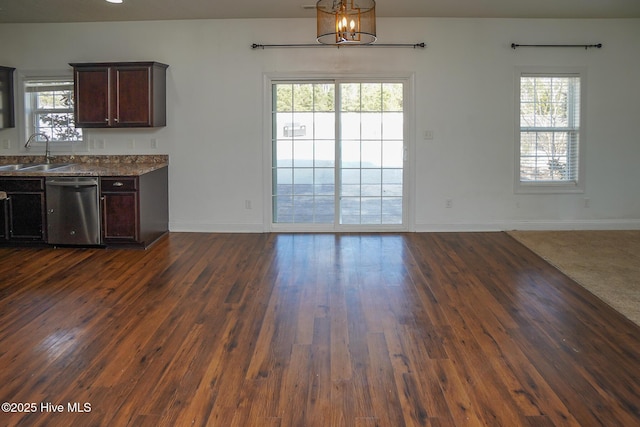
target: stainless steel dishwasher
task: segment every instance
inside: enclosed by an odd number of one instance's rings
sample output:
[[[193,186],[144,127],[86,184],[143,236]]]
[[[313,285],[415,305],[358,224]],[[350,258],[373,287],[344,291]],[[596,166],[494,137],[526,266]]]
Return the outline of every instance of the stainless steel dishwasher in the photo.
[[[48,243],[63,245],[97,245],[101,244],[100,221],[99,188],[99,179],[92,177],[52,177],[46,179],[46,192],[47,226]]]

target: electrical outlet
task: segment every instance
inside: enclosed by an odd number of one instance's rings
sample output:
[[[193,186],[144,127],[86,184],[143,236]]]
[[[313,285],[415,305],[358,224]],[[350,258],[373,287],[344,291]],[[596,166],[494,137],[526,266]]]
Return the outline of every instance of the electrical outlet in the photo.
[[[432,140],[434,139],[434,135],[432,130],[425,130],[423,136],[424,140]]]
[[[157,140],[156,138],[152,138],[150,143],[150,147],[153,149],[157,149]]]
[[[252,209],[252,205],[251,200],[245,200],[245,209],[249,209],[248,210]]]
[[[3,141],[3,149],[10,149],[10,140],[6,139],[4,140]]]
[[[445,207],[448,208],[452,208],[452,203],[453,205],[452,199],[447,199],[445,202]]]

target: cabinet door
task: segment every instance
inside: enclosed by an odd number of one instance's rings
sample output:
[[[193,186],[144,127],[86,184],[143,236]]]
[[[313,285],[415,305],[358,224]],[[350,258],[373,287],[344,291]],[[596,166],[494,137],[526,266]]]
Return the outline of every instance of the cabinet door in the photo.
[[[0,129],[7,128],[12,128],[15,126],[14,105],[14,91],[13,76],[14,68],[0,66]]]
[[[109,85],[110,76],[108,67],[88,67],[75,70],[75,119],[77,127],[105,127],[111,124],[110,114]]]
[[[127,192],[102,193],[103,209],[103,238],[105,242],[129,241],[132,242],[138,240],[138,206],[137,191]]]
[[[116,67],[113,71],[114,75],[113,108],[113,119],[116,126],[151,126],[151,97],[152,93],[150,85],[151,83],[150,67]]]
[[[43,225],[44,223],[44,193],[10,193],[9,215],[10,239],[15,240],[44,241]]]
[[[8,239],[14,241],[45,242],[45,204],[44,179],[33,177],[19,178],[7,177],[0,180],[0,189],[6,192],[9,198],[6,207],[6,217],[8,225]]]

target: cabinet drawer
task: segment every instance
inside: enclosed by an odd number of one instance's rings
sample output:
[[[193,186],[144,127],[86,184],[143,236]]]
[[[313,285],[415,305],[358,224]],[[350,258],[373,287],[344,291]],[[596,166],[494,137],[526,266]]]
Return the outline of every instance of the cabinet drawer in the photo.
[[[138,179],[135,177],[102,177],[101,180],[101,191],[105,192],[122,191],[136,191],[138,188]]]
[[[14,192],[40,192],[44,191],[44,178],[22,178],[10,179],[6,178],[4,179],[0,179],[0,191],[4,191],[9,193]]]

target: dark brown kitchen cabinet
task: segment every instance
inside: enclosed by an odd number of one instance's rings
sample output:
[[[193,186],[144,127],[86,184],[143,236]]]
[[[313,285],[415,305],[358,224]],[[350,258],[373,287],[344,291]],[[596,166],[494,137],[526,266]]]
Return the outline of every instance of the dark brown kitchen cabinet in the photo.
[[[45,191],[44,178],[36,177],[20,178],[7,177],[0,179],[0,190],[7,193],[8,199],[5,203],[0,214],[2,218],[2,241],[11,242],[37,242],[42,243],[46,242],[45,229]]]
[[[13,75],[15,68],[0,66],[0,129],[7,128],[11,128],[15,127],[14,102],[14,90]]]
[[[118,63],[70,63],[74,69],[75,123],[76,127],[91,128],[158,127],[166,125],[166,71],[168,65],[156,62],[120,62]]]
[[[168,231],[168,168],[164,167],[139,176],[117,177],[119,176],[101,177],[100,183],[102,206],[102,235],[104,244],[108,246],[134,246],[147,247],[161,236]]]

